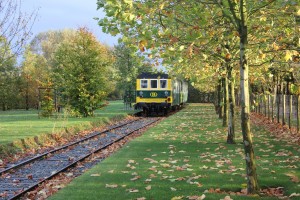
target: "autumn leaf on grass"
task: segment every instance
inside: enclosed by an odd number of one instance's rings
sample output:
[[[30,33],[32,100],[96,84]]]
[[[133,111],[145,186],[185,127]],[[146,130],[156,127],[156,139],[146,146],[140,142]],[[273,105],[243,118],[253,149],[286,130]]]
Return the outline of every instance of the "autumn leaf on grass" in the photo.
[[[150,158],[144,158],[145,161],[149,161],[149,163],[157,163],[159,162],[155,160]]]
[[[285,173],[285,175],[289,176],[292,182],[299,183],[299,179],[296,174],[292,173]]]
[[[98,174],[91,174],[90,176],[94,177],[98,177],[102,175]]]
[[[116,184],[106,184],[106,188],[117,188],[119,186]]]
[[[135,200],[146,200],[146,198],[144,197],[140,197]]]
[[[172,190],[170,191],[177,191],[177,189],[173,187],[169,188]]]
[[[181,181],[186,180],[184,177],[180,177],[175,180],[177,181]]]
[[[300,197],[300,193],[293,193],[288,197]]]
[[[152,179],[147,179],[143,182],[148,183],[152,181]]]
[[[232,197],[229,196],[227,196],[223,199],[219,199],[222,200],[234,200],[230,198]]]
[[[136,176],[130,179],[131,181],[135,181],[141,178],[141,176]]]
[[[160,165],[163,166],[161,167],[167,168],[171,167],[171,165],[166,163]]]
[[[205,165],[203,166],[198,168],[203,169],[207,169],[209,168]]]
[[[140,191],[137,189],[132,188],[130,189],[125,190],[129,192],[132,193],[138,193]]]
[[[186,197],[190,200],[201,200],[205,199],[206,195],[205,197],[205,194],[200,195],[202,196],[188,196]]]
[[[144,188],[147,190],[148,191],[152,189],[151,185],[148,186]]]
[[[136,167],[129,164],[125,167],[127,167],[131,169],[135,169]]]
[[[171,199],[172,200],[181,200],[185,197],[181,196],[176,196]]]
[[[134,164],[135,162],[135,160],[128,160],[129,165],[130,164]]]

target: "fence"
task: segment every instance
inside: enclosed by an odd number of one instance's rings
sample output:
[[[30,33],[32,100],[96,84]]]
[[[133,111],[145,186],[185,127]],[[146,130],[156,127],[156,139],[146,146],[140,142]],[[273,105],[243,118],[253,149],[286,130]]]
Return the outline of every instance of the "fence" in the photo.
[[[136,91],[130,90],[129,90],[125,91],[125,92],[123,100],[124,98],[124,109],[127,110],[132,110],[133,108],[132,106],[135,101],[136,95]]]
[[[299,108],[300,96],[298,95],[281,95],[283,94],[271,95],[264,94],[260,95],[251,95],[252,111],[259,113],[260,113],[264,115],[274,122],[280,123],[284,125],[287,125],[290,129],[294,126],[297,130],[298,133],[299,131]]]

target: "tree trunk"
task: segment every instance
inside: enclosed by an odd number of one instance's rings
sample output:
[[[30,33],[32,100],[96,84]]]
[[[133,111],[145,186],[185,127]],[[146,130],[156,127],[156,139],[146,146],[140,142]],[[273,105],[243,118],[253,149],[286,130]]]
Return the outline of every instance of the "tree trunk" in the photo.
[[[229,109],[228,124],[228,128],[227,143],[230,144],[235,144],[235,115],[234,110],[235,106],[234,104],[235,100],[234,87],[234,81],[232,75],[232,68],[227,62],[227,72],[228,86],[229,100],[228,98]]]
[[[257,193],[258,189],[258,185],[255,160],[253,145],[252,140],[252,136],[250,128],[250,112],[249,89],[249,81],[248,77],[249,73],[248,71],[249,69],[245,52],[247,41],[247,26],[243,24],[239,26],[240,40],[240,79],[241,101],[241,124],[243,137],[243,141],[245,153],[246,168],[247,180],[247,190],[249,194]]]
[[[29,85],[27,81],[26,93],[25,98],[26,106],[26,110],[29,110]]]
[[[223,114],[222,103],[222,79],[219,79],[218,90],[218,107],[219,119],[222,119]]]
[[[227,127],[228,123],[228,104],[229,100],[228,89],[228,81],[227,76],[223,78],[223,91],[224,101],[223,110],[224,108],[223,115],[223,127]],[[227,70],[226,73],[227,75]]]

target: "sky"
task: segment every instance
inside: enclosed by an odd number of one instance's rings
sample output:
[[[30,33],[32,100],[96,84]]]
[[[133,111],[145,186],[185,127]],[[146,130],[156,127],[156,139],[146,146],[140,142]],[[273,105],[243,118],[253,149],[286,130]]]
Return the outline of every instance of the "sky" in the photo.
[[[116,45],[118,38],[103,33],[101,27],[97,25],[97,21],[92,18],[97,17],[101,18],[105,16],[103,12],[97,9],[97,0],[22,0],[22,10],[28,14],[32,13],[34,10],[38,10],[38,14],[37,19],[32,29],[33,37],[39,33],[51,30],[59,30],[63,29],[68,28],[76,29],[83,26],[87,27],[96,35],[100,42],[107,45],[112,46]]]

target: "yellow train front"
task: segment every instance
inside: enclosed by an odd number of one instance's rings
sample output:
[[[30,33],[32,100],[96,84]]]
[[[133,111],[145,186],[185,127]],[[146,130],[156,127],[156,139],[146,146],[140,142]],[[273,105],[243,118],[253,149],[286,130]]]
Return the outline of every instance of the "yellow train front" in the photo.
[[[154,112],[158,114],[158,113],[162,113],[167,114],[170,109],[174,109],[178,108],[187,102],[188,92],[188,86],[187,82],[175,78],[171,78],[168,74],[156,73],[142,73],[137,77],[136,86],[136,94],[135,109],[143,109],[144,113],[148,115]]]

